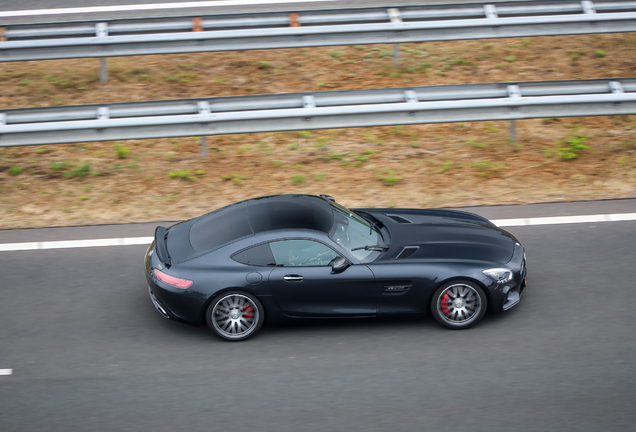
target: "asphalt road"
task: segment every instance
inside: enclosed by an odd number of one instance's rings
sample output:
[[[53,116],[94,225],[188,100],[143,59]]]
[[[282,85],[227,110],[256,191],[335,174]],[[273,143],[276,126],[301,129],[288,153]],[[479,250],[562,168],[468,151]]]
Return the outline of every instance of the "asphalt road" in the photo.
[[[0,253],[0,368],[13,368],[13,375],[0,377],[0,431],[125,431],[220,430],[243,431],[412,431],[416,430],[527,431],[635,431],[636,337],[633,330],[633,270],[635,262],[636,221],[510,228],[528,249],[529,286],[520,304],[509,312],[487,318],[475,328],[465,331],[446,331],[429,318],[311,322],[262,330],[257,336],[243,343],[227,343],[216,338],[206,329],[164,320],[154,309],[148,297],[142,267],[143,246],[66,249]],[[636,212],[636,200],[475,208],[471,210],[493,218]],[[0,231],[0,242],[151,235],[153,224]]]
[[[376,7],[422,5],[476,3],[484,3],[480,0],[346,0],[320,1],[302,0],[294,3],[268,4],[257,4],[259,0],[253,0],[254,4],[247,6],[239,6],[235,5],[214,7],[173,9],[144,11],[109,12],[60,15],[42,15],[23,17],[0,18],[0,25],[103,19],[143,18],[179,16],[191,16],[225,14],[271,12],[286,12],[293,11],[335,9]],[[25,11],[37,9],[48,9],[105,6],[152,4],[165,3],[187,3],[200,0],[44,0],[0,0],[0,11]],[[510,0],[492,0],[488,3],[498,3]],[[530,0],[516,0],[520,1],[532,1]]]

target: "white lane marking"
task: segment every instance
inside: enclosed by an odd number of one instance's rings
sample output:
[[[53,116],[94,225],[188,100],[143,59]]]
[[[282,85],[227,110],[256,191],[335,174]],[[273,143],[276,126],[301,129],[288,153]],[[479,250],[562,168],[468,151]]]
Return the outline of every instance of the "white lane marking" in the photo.
[[[0,369],[0,376],[5,375],[12,375],[13,373],[13,369]]]
[[[0,244],[0,251],[23,251],[28,250],[51,249],[79,248],[94,247],[116,246],[127,245],[148,245],[153,241],[154,237],[135,237],[131,238],[120,238],[100,239],[80,240],[58,241],[54,241],[19,243],[10,243]]]
[[[130,238],[119,238],[99,239],[77,240],[55,241],[10,243],[0,244],[0,252],[4,251],[6,252],[47,249],[56,249],[98,247],[134,245],[149,245],[154,239],[154,237],[132,237]],[[492,220],[495,225],[499,227],[510,227],[586,223],[614,222],[623,221],[636,221],[636,213],[627,213],[625,214],[610,214],[571,216],[549,217],[525,218]]]
[[[337,1],[335,0],[220,0],[218,1],[195,1],[178,3],[160,3],[148,4],[81,7],[67,8],[41,9],[0,12],[0,17],[17,17],[43,15],[75,14],[113,12],[150,10],[169,9],[178,9],[227,6],[243,6],[248,5],[271,4],[298,3],[325,2]]]
[[[615,222],[616,221],[632,221],[636,220],[636,213],[629,213],[625,214],[612,214],[590,215],[570,216],[546,217],[510,219],[492,220],[493,223],[499,227],[529,226],[542,225],[570,224],[583,223]]]

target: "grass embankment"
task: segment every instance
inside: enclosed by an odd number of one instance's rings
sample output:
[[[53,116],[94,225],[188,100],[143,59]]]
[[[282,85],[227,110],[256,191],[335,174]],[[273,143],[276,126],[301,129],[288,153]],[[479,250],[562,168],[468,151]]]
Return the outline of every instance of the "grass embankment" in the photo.
[[[0,149],[0,228],[181,219],[191,217],[240,199],[274,193],[329,193],[348,206],[389,206],[432,207],[629,197],[636,197],[636,146],[633,116],[613,117],[542,119],[517,121],[517,143],[509,144],[507,122],[487,122],[291,132],[208,137],[209,157],[199,158],[199,137],[8,148]],[[491,82],[623,77],[636,75],[634,36],[627,34],[577,36],[413,44],[402,44],[400,68],[393,67],[392,46],[361,46],[120,58],[109,59],[109,83],[98,82],[98,60],[88,59],[0,64],[0,108],[8,108],[197,97]]]

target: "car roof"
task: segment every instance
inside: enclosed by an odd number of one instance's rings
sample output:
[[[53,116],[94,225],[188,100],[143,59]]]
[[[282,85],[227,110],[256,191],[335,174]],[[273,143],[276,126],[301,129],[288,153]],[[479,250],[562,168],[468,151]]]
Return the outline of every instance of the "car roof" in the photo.
[[[190,244],[195,251],[205,251],[213,249],[240,238],[268,231],[286,229],[309,229],[327,233],[331,230],[334,217],[332,207],[326,199],[311,195],[290,194],[255,198],[239,202],[217,210],[197,218],[191,226],[189,234]]]

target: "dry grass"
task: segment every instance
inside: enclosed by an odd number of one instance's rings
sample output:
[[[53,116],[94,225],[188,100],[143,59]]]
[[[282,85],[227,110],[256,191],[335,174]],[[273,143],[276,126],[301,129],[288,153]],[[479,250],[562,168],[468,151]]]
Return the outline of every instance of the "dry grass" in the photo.
[[[344,205],[431,207],[628,197],[636,197],[636,143],[632,116],[529,120],[517,122],[517,144],[509,144],[506,122],[424,125],[208,137],[209,157],[199,158],[199,138],[183,138],[0,149],[0,214],[3,228],[176,219],[188,218],[240,199],[267,194],[293,192],[333,194]],[[392,66],[392,46],[367,46],[219,53],[109,59],[109,83],[98,83],[98,59],[0,64],[0,106],[6,108],[214,96],[469,83],[617,77],[635,75],[633,35],[627,34],[415,44],[402,44],[401,68]],[[588,146],[575,152],[578,157],[568,160],[559,157],[570,144],[566,140]]]

